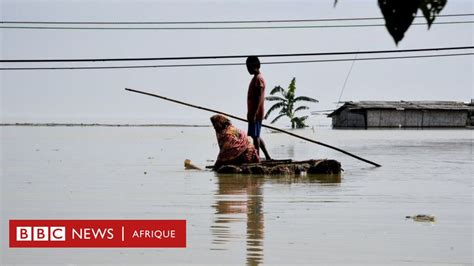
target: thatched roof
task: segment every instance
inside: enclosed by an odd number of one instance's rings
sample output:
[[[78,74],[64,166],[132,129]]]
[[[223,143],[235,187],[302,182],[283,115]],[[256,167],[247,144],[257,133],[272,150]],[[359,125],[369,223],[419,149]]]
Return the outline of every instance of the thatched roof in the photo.
[[[463,102],[447,101],[361,101],[357,102],[347,101],[340,107],[327,116],[330,117],[338,114],[345,109],[353,110],[376,109],[408,110],[446,110],[463,111],[474,110],[474,106],[467,104]]]

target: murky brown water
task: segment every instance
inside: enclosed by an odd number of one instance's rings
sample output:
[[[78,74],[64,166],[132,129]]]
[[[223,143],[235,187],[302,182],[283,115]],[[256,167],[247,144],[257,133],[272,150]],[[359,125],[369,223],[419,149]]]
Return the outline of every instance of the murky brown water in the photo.
[[[218,152],[212,128],[134,128],[2,127],[1,228],[1,264],[23,263],[28,264],[160,264],[290,264],[391,264],[396,265],[471,264],[473,260],[473,150],[471,130],[337,130],[322,128],[304,130],[299,133],[342,148],[383,165],[375,168],[339,153],[280,134],[265,132],[264,137],[274,157],[299,159],[330,158],[340,160],[346,172],[341,176],[288,177],[260,177],[217,175],[212,172],[184,171],[183,162],[187,157],[200,166],[211,164]],[[8,219],[187,219],[188,236],[186,249],[9,249],[7,237]],[[418,213],[432,214],[437,217],[437,223],[417,223],[404,217]]]

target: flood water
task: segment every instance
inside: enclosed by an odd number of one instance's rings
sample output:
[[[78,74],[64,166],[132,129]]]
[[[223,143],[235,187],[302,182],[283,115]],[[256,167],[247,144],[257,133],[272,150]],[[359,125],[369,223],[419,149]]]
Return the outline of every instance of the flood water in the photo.
[[[329,158],[339,160],[345,170],[342,176],[270,177],[216,175],[209,171],[184,171],[183,160],[190,159],[198,166],[210,165],[219,151],[212,128],[168,127],[1,127],[1,264],[231,264],[247,265],[272,264],[318,264],[467,265],[473,264],[473,130],[333,130],[328,127],[300,130],[296,133],[333,145],[381,164],[382,168],[376,168],[340,153],[278,133],[262,132],[272,157],[283,159]],[[8,249],[8,219],[187,219],[187,249]],[[436,216],[436,223],[419,223],[404,217],[415,214],[431,214]]]

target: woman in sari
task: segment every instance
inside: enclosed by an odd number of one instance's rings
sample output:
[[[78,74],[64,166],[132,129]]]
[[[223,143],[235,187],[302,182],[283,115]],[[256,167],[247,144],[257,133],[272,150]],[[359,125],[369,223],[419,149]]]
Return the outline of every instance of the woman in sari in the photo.
[[[255,148],[249,139],[246,133],[232,125],[229,119],[222,115],[215,115],[211,117],[211,121],[214,127],[220,151],[214,166],[215,171],[216,170],[223,165],[238,165],[246,163],[256,163],[261,162]]]

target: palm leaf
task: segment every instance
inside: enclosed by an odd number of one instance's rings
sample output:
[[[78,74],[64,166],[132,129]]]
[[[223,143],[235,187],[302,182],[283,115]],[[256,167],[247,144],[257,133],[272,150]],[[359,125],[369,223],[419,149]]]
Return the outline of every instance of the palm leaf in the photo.
[[[283,102],[287,100],[283,98],[278,96],[268,96],[264,98],[269,101],[281,101]]]
[[[320,102],[318,100],[310,97],[304,96],[298,96],[300,97],[296,97],[294,100],[295,102],[298,101],[316,102]]]
[[[309,117],[307,116],[303,116],[301,117],[295,117],[292,119],[291,120],[291,121],[298,122],[303,122]]]
[[[285,114],[281,114],[279,115],[274,119],[270,122],[273,124],[274,123],[282,117],[287,115]]]
[[[272,107],[270,107],[265,115],[265,119],[267,119],[270,114],[275,110],[279,108],[281,108],[285,106],[285,103],[283,102],[277,102],[279,103],[275,103]]]
[[[287,93],[286,94],[286,98],[290,100],[291,102],[294,99],[296,87],[296,81],[295,76],[290,83],[288,89]]]
[[[307,106],[299,106],[301,107],[297,107],[294,111],[295,112],[302,110],[306,110],[310,108]]]
[[[279,92],[283,94],[285,93],[285,90],[280,86],[275,86],[270,92],[271,95],[273,95]]]
[[[302,128],[307,127],[307,124],[306,126],[305,121],[308,117],[309,116],[305,116],[301,117],[294,117],[292,120],[296,126],[296,128]]]

